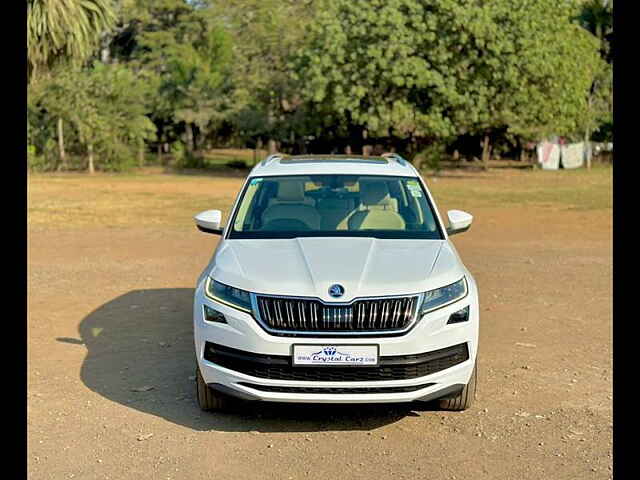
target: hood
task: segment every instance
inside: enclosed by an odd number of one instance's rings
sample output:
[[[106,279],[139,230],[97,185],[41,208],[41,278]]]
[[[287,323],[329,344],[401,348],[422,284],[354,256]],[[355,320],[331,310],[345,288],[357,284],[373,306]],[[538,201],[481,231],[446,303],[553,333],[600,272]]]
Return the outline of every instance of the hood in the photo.
[[[248,240],[225,240],[218,250],[208,275],[221,282],[250,292],[276,295],[317,297],[326,302],[348,302],[357,297],[403,295],[422,292],[455,282],[464,274],[464,269],[447,240],[396,240],[365,238],[297,238],[291,239]],[[329,286],[340,283],[344,288],[345,294],[337,300],[328,294]]]

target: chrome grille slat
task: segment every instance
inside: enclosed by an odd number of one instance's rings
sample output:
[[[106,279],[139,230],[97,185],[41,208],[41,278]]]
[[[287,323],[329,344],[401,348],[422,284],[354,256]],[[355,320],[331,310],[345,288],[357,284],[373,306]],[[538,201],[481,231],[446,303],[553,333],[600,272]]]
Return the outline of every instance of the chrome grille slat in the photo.
[[[387,328],[387,323],[389,316],[390,303],[389,301],[385,301],[384,303],[383,301],[383,321],[382,319],[383,328]]]
[[[376,311],[375,310],[375,304],[372,302],[370,302],[369,305],[370,306],[368,319],[369,317],[369,329],[373,329],[373,325],[374,325]]]
[[[393,324],[394,328],[397,328],[397,326],[401,309],[402,308],[403,300],[395,300],[394,303],[393,320]]]
[[[405,329],[413,322],[415,315],[414,310],[419,297],[416,295],[401,297],[356,300],[349,304],[338,304],[324,303],[319,300],[307,298],[294,298],[276,297],[256,295],[257,312],[262,322],[270,329],[286,332],[337,332],[352,333],[372,331],[377,332],[392,332]]]
[[[408,305],[406,309],[405,307],[405,314],[404,312],[405,321],[409,321],[413,313],[414,308],[415,298],[412,298],[408,299]]]

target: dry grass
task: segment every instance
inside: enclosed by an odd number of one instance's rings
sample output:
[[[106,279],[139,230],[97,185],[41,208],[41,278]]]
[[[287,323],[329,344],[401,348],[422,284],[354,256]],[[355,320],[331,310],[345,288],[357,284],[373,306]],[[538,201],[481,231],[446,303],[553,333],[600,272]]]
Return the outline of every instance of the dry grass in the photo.
[[[28,223],[30,227],[49,229],[79,228],[92,226],[123,227],[160,225],[170,227],[192,227],[192,216],[199,211],[216,208],[228,212],[236,195],[242,184],[242,178],[228,178],[197,177],[190,175],[99,175],[68,174],[64,175],[35,175],[30,177],[28,183]]]
[[[613,169],[608,166],[598,166],[589,171],[585,169],[551,171],[535,170],[493,170],[489,172],[467,173],[445,173],[441,178],[429,176],[425,178],[438,204],[454,205],[460,209],[479,207],[505,207],[514,206],[541,207],[563,210],[595,210],[612,208],[612,179]]]
[[[200,173],[187,175],[155,173],[85,175],[73,174],[32,175],[28,178],[28,225],[34,230],[59,229],[79,229],[95,226],[121,228],[140,226],[160,226],[172,228],[192,228],[192,215],[206,209],[221,209],[226,219],[243,181],[241,177],[220,177]],[[546,171],[497,170],[473,173],[446,172],[438,178],[427,176],[426,180],[441,210],[448,208],[466,209],[473,212],[474,208],[521,206],[549,208],[560,210],[592,210],[612,208],[612,167],[599,167],[592,170]]]

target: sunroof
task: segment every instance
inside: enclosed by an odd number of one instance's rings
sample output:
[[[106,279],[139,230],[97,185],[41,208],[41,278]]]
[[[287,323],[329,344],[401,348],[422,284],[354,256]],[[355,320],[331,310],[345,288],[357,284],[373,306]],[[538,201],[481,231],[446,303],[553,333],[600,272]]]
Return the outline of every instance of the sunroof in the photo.
[[[388,164],[387,160],[383,158],[374,158],[370,159],[358,158],[319,158],[310,157],[306,158],[281,159],[279,164],[290,164],[313,163],[356,163],[379,164]]]

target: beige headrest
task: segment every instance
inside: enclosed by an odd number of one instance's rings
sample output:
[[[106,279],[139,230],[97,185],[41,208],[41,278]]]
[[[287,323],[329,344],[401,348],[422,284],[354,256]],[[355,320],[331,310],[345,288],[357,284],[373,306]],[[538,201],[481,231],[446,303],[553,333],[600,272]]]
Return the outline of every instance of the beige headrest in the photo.
[[[368,181],[364,180],[360,182],[360,198],[363,205],[370,206],[392,205],[390,194],[386,182],[382,181]]]
[[[283,180],[278,183],[278,187],[277,200],[284,202],[303,202],[305,198],[304,195],[304,183],[296,180]]]

